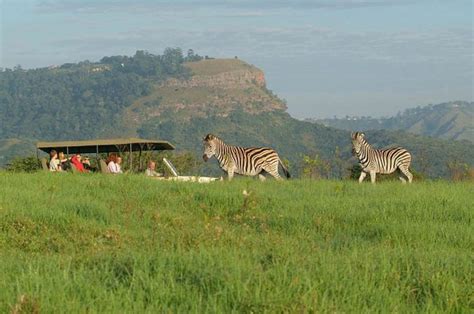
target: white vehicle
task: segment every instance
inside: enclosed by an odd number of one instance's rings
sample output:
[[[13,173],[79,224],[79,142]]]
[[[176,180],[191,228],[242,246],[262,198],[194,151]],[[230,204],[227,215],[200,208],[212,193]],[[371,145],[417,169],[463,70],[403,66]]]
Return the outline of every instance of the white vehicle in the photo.
[[[174,166],[168,159],[164,158],[163,157],[163,162],[172,175],[172,176],[167,178],[163,177],[156,177],[157,179],[174,181],[189,182],[208,183],[214,181],[223,180],[222,178],[212,177],[190,176],[180,176],[177,170]]]

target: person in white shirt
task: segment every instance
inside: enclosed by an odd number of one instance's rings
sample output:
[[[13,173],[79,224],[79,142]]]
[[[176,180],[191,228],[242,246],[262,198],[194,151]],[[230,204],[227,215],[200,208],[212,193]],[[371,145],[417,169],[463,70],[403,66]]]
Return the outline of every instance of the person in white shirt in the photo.
[[[58,157],[56,150],[52,150],[50,151],[50,155],[49,170],[52,172],[58,172],[62,170],[61,167],[61,163]]]
[[[107,167],[110,173],[117,174],[122,173],[121,166],[120,167],[121,161],[121,157],[119,157],[115,154],[113,153],[109,155],[109,156],[107,164]]]
[[[157,172],[156,171],[156,163],[154,161],[150,160],[148,164],[148,166],[145,172],[146,177],[147,176],[156,177],[162,176],[162,174]]]

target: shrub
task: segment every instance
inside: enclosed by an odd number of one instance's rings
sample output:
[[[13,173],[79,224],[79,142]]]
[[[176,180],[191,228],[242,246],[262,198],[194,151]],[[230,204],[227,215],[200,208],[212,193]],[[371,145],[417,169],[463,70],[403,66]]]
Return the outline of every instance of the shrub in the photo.
[[[40,168],[40,164],[36,156],[29,156],[27,157],[17,157],[12,160],[6,167],[7,172],[8,171],[15,172],[34,172],[39,170]]]

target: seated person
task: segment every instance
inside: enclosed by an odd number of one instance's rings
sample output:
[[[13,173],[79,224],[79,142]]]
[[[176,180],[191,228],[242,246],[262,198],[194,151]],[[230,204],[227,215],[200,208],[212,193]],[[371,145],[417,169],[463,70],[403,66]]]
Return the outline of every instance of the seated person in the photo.
[[[69,170],[71,168],[71,164],[69,159],[67,158],[63,152],[59,152],[58,157],[59,160],[61,164],[61,169],[64,171]]]
[[[150,160],[148,163],[148,166],[145,172],[146,176],[157,177],[162,176],[162,174],[157,172],[156,171],[156,163],[154,161]]]
[[[58,153],[58,158],[62,164],[63,163],[64,163],[68,161],[68,157],[67,159],[65,155],[62,151]]]
[[[94,171],[95,170],[91,165],[89,157],[85,157],[82,161],[82,162],[84,169],[90,172],[90,171]]]
[[[113,153],[111,154],[110,154],[108,159],[107,160],[107,167],[110,172],[110,173],[117,174],[122,173],[121,167],[120,163],[121,165],[122,158]]]
[[[123,173],[122,169],[121,168],[122,158],[119,156],[117,156],[116,166],[117,168],[117,173]]]
[[[84,167],[81,161],[82,158],[80,154],[75,154],[77,155],[73,155],[73,157],[71,159],[71,164],[74,165],[78,172],[87,172],[84,168]]]
[[[49,169],[50,171],[55,172],[62,171],[61,166],[60,160],[58,159],[58,155],[55,149],[50,151],[50,156]]]

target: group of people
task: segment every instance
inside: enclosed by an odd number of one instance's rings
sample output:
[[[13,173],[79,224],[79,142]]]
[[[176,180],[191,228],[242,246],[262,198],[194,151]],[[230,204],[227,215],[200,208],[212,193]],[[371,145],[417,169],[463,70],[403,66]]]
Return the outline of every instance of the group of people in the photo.
[[[82,158],[81,154],[74,154],[71,158],[67,158],[63,152],[59,152],[58,154],[56,150],[51,150],[50,155],[49,170],[53,172],[59,172],[66,171],[74,167],[79,172],[90,172],[95,170],[91,165],[89,157]]]
[[[49,170],[52,172],[60,172],[69,170],[73,167],[79,172],[95,172],[96,168],[92,167],[90,161],[88,157],[83,157],[79,154],[74,154],[71,158],[67,158],[63,152],[59,152],[59,153],[55,150],[51,150],[50,155]],[[110,153],[106,161],[108,172],[115,174],[122,174],[123,172],[121,166],[122,162],[122,158],[114,153]],[[156,164],[154,161],[150,160],[144,175],[152,177],[162,176],[162,174],[156,171]]]

